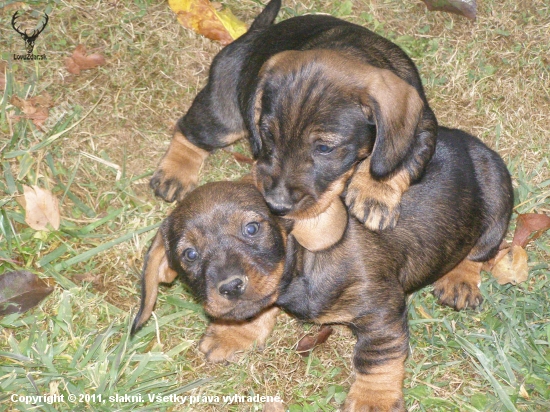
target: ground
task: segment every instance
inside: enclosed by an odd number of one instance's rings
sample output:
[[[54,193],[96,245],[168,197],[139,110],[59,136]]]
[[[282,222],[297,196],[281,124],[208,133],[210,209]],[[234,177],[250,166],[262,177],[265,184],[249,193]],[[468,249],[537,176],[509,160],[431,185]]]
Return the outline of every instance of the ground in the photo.
[[[10,401],[11,394],[64,394],[66,400],[42,410],[76,409],[66,398],[70,392],[96,410],[134,410],[137,404],[155,409],[184,411],[261,410],[262,403],[214,404],[205,399],[193,405],[161,400],[148,401],[148,395],[279,395],[291,411],[338,410],[350,386],[353,336],[341,327],[308,358],[301,358],[293,349],[303,333],[318,329],[283,315],[265,350],[244,354],[239,362],[226,365],[208,365],[196,346],[207,325],[202,310],[181,284],[161,288],[155,318],[132,340],[127,330],[139,303],[139,277],[144,255],[155,230],[142,230],[159,223],[171,207],[152,195],[147,182],[167,147],[173,126],[205,82],[210,62],[221,46],[181,26],[164,0],[112,1],[96,3],[86,1],[50,2],[48,26],[36,41],[34,53],[47,55],[44,61],[13,60],[13,54],[24,54],[24,42],[11,27],[12,14],[24,4],[7,1],[0,11],[0,49],[6,82],[1,103],[0,138],[2,177],[0,181],[0,273],[24,269],[55,279],[59,286],[37,307],[28,312],[0,317],[0,401],[10,409],[28,410],[33,406]],[[361,24],[396,42],[413,58],[420,71],[430,103],[441,125],[461,128],[478,136],[504,158],[513,176],[516,198],[512,230],[518,213],[549,213],[550,183],[550,6],[546,0],[478,2],[477,22],[452,14],[428,12],[421,1],[387,0],[357,1],[285,0],[280,19],[307,13],[328,13]],[[548,297],[550,251],[547,234],[529,245],[529,281],[517,286],[500,286],[485,272],[482,287],[485,302],[481,311],[454,312],[437,304],[428,288],[410,297],[411,353],[406,365],[405,395],[409,411],[550,411],[550,303]],[[22,191],[21,183],[50,189],[60,200],[61,226],[58,231],[33,231],[24,222],[24,213],[16,198]],[[230,151],[218,151],[200,173],[202,181],[234,179],[246,173],[249,165],[236,160]],[[54,103],[41,132],[14,107],[13,95],[25,99],[48,92]],[[80,44],[106,58],[106,65],[74,75],[68,72],[63,61]],[[224,1],[242,21],[249,23],[262,7],[260,0]],[[228,150],[248,154],[247,144],[241,142]],[[108,396],[141,395],[126,402]],[[46,8],[44,1],[28,2],[36,10]]]

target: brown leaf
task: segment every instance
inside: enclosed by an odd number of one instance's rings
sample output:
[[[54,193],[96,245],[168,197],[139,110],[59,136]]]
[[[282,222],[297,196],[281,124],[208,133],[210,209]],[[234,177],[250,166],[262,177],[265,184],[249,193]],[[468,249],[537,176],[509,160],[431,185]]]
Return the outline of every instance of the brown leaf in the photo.
[[[514,284],[515,285],[524,281],[527,280],[528,276],[527,253],[520,245],[513,245],[504,257],[493,266],[492,273],[498,283],[502,285],[508,283]]]
[[[25,222],[32,228],[36,230],[48,230],[48,223],[56,230],[59,229],[60,223],[60,217],[58,200],[53,195],[50,191],[36,186],[28,187],[30,186],[23,185],[24,191],[24,195],[22,204],[25,210]]]
[[[474,21],[476,20],[476,16],[477,6],[475,0],[422,0],[430,11],[443,11],[452,13],[464,16]]]
[[[80,74],[81,71],[95,68],[106,64],[106,60],[102,55],[98,54],[94,54],[86,55],[86,48],[83,44],[79,44],[75,49],[70,57],[65,58],[65,65],[68,71],[73,74]]]
[[[1,91],[5,90],[6,80],[6,64],[4,61],[0,61],[0,91]]]
[[[550,217],[544,214],[529,213],[531,214],[520,214],[517,219],[516,228],[512,244],[514,245],[518,245],[524,248],[529,242],[538,238],[546,231],[550,228]]]
[[[301,357],[307,357],[315,347],[325,342],[332,333],[333,331],[332,327],[323,324],[319,330],[316,335],[309,334],[303,337],[299,342],[297,346],[296,350]]]
[[[499,246],[499,250],[496,256],[488,261],[484,262],[482,268],[482,270],[487,271],[491,271],[495,264],[503,258],[508,252],[511,246],[506,240],[503,240]]]
[[[25,100],[15,95],[10,98],[10,103],[21,110],[24,114],[23,118],[31,120],[38,128],[42,129],[43,124],[49,116],[49,109],[54,105],[51,97],[47,92],[42,94]],[[20,116],[15,116],[15,118],[20,118]]]
[[[53,291],[55,282],[51,278],[45,279],[41,279],[33,273],[26,271],[7,272],[0,276],[0,315],[7,315],[13,313],[22,313],[36,306],[43,299]]]
[[[238,163],[249,164],[253,164],[254,162],[254,160],[253,159],[249,157],[233,151],[227,150],[233,157]]]
[[[284,406],[282,402],[266,402],[263,407],[262,412],[285,412],[285,410]]]

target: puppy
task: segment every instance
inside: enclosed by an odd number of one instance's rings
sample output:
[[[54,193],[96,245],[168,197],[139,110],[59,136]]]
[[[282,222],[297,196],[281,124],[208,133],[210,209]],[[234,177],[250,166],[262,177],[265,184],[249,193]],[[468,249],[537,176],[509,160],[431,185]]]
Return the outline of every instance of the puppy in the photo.
[[[178,122],[170,145],[150,181],[155,194],[168,201],[181,200],[189,189],[196,185],[201,165],[211,151],[230,144],[242,137],[248,137],[254,155],[260,162],[255,174],[262,192],[272,212],[294,218],[321,214],[354,172],[345,200],[352,214],[373,231],[394,227],[399,217],[401,196],[421,175],[434,150],[437,132],[437,121],[427,102],[418,72],[413,62],[397,45],[363,27],[325,15],[309,15],[292,18],[273,26],[281,0],[272,0],[255,20],[247,33],[223,49],[213,60],[207,84],[196,97],[188,111]],[[315,160],[293,158],[292,163],[300,163],[300,173],[287,176],[293,167],[285,162],[290,146],[306,144],[316,153]],[[279,143],[274,145],[264,143],[272,137]]]
[[[324,324],[340,323],[349,326],[357,338],[353,360],[355,378],[344,405],[344,411],[405,411],[403,395],[404,365],[408,350],[408,337],[406,295],[448,275],[460,277],[469,272],[479,272],[482,262],[495,255],[507,228],[513,204],[511,179],[501,158],[477,139],[459,130],[440,128],[436,151],[420,182],[412,186],[403,196],[399,221],[393,230],[378,232],[369,231],[352,215],[344,223],[344,233],[337,243],[323,251],[311,252],[299,244],[293,236],[293,221],[274,215],[257,187],[250,182],[216,182],[199,187],[183,200],[162,224],[147,255],[143,275],[141,308],[133,324],[132,334],[149,318],[156,300],[159,282],[171,282],[180,274],[213,320],[198,347],[211,362],[231,359],[237,351],[264,344],[275,323],[276,314],[280,308],[303,320]],[[310,236],[325,236],[312,228]]]

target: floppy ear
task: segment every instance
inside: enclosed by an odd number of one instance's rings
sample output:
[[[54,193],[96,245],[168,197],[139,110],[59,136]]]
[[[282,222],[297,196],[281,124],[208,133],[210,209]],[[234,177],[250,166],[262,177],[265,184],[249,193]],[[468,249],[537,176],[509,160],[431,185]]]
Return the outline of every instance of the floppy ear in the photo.
[[[131,330],[131,335],[134,335],[150,317],[154,308],[157,298],[159,283],[170,283],[174,281],[177,276],[177,272],[169,267],[164,239],[164,234],[167,220],[165,220],[159,229],[146,255],[142,276],[141,302],[139,311],[134,320]]]
[[[257,76],[256,82],[252,89],[253,93],[249,100],[246,111],[245,121],[250,131],[249,140],[253,157],[257,158],[262,147],[262,143],[260,135],[259,124],[262,111],[262,101],[266,84],[271,73],[277,71],[277,65],[285,62],[288,57],[303,52],[295,51],[284,51],[270,57],[262,66]]]
[[[417,129],[422,117],[424,106],[422,99],[415,88],[389,70],[376,68],[363,63],[364,69],[355,74],[364,78],[364,86],[360,92],[360,100],[366,116],[376,127],[377,134],[370,160],[370,174],[376,178],[386,178],[400,166],[408,156],[412,156],[417,137]]]

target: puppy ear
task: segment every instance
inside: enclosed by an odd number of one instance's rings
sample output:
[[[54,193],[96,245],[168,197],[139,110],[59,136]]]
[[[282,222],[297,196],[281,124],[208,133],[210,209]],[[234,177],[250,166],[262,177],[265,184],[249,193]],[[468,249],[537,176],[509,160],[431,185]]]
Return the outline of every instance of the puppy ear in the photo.
[[[274,21],[280,9],[281,5],[281,0],[271,0],[264,9],[255,19],[250,28],[248,32],[263,29],[271,25]]]
[[[258,74],[256,82],[253,88],[253,93],[247,106],[245,121],[250,131],[249,140],[253,157],[257,158],[262,148],[262,143],[260,135],[260,119],[262,111],[262,101],[264,94],[264,89],[271,73],[277,71],[277,67],[281,62],[283,66],[285,61],[290,56],[305,52],[291,51],[285,51],[274,55],[267,60],[262,66]]]
[[[170,283],[174,281],[177,276],[177,272],[169,267],[164,239],[164,233],[168,222],[165,220],[159,229],[146,255],[144,266],[142,271],[141,300],[140,309],[134,320],[131,330],[131,335],[134,335],[150,317],[156,303],[158,291],[159,283]]]
[[[365,79],[364,86],[359,94],[363,110],[369,121],[376,125],[377,134],[370,160],[370,174],[376,178],[386,178],[400,166],[408,156],[412,155],[413,148],[416,143],[417,128],[421,119],[424,108],[423,101],[415,88],[389,70],[381,69],[364,64],[364,69],[356,73]]]

